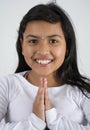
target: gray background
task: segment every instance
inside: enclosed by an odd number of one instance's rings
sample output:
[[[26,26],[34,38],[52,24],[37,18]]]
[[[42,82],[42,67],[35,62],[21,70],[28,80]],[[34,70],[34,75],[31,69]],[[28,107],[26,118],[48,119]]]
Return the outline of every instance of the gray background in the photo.
[[[0,0],[0,77],[6,75],[13,73],[15,73],[14,72],[16,68],[18,59],[17,56],[15,48],[15,45],[17,37],[17,33],[19,25],[20,22],[22,18],[30,8],[37,4],[42,3],[46,3],[50,0]],[[65,9],[70,16],[73,22],[75,31],[76,32],[77,40],[78,58],[78,63],[80,72],[85,75],[89,77],[90,77],[90,37],[90,0],[57,0],[57,2],[61,7]]]

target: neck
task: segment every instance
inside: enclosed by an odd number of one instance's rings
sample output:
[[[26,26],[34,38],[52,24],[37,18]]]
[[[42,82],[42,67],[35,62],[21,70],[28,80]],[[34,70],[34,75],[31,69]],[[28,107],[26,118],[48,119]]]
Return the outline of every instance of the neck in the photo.
[[[56,87],[61,85],[63,84],[59,81],[60,82],[56,81],[54,74],[52,75],[44,76],[38,75],[35,73],[31,71],[28,73],[27,79],[29,82],[38,87],[40,86],[40,78],[43,77],[47,78],[48,85],[47,83],[48,87]]]

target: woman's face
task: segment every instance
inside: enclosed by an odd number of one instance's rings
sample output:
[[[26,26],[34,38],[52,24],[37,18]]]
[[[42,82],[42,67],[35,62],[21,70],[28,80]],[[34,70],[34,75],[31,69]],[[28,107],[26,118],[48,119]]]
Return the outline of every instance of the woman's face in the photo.
[[[24,57],[26,62],[32,69],[33,74],[44,76],[53,75],[56,71],[63,63],[65,58],[66,50],[66,44],[65,39],[61,26],[59,22],[54,24],[44,21],[32,21],[27,24],[25,31],[23,35],[23,41],[21,38],[22,49],[22,53]]]

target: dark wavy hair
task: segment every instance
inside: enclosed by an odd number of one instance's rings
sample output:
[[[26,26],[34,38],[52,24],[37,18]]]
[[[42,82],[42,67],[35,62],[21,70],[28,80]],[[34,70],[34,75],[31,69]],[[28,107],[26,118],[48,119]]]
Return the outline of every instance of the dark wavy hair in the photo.
[[[77,64],[77,59],[76,44],[76,40],[75,33],[73,28],[72,23],[69,17],[65,11],[60,7],[54,3],[50,3],[48,4],[41,4],[37,5],[29,10],[25,16],[23,18],[20,24],[19,30],[18,32],[18,36],[16,44],[16,47],[18,55],[19,60],[18,62],[18,66],[15,72],[15,73],[24,71],[28,70],[32,70],[31,69],[26,63],[22,54],[22,49],[20,39],[23,39],[23,34],[25,30],[28,23],[29,22],[35,20],[43,20],[53,24],[59,22],[61,23],[61,26],[65,37],[67,50],[67,54],[65,58],[64,62],[61,67],[57,70],[56,75],[57,78],[61,81],[67,84],[69,84],[73,86],[77,86],[83,93],[83,95],[84,93],[87,97],[86,92],[89,92],[90,94],[90,80],[80,74]]]

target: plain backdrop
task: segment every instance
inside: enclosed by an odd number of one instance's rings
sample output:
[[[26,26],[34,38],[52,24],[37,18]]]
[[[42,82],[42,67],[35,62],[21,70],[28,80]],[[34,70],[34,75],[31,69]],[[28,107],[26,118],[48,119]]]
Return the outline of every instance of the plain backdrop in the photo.
[[[51,1],[49,0],[0,0],[0,77],[6,75],[14,73],[17,66],[18,60],[18,59],[15,46],[17,37],[17,33],[19,25],[20,22],[22,18],[26,13],[29,9],[37,4],[46,3]],[[57,4],[63,8],[68,13],[72,20],[74,27],[77,39],[78,60],[78,64],[80,72],[86,76],[90,77],[90,0],[56,0]]]

